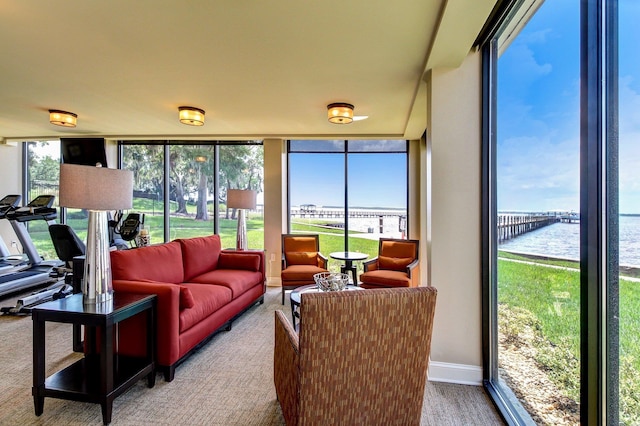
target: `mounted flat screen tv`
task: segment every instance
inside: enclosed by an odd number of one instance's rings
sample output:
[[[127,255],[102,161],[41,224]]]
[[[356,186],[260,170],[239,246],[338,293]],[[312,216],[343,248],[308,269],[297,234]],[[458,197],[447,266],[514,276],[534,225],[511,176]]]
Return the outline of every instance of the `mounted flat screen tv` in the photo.
[[[63,163],[94,166],[99,162],[104,167],[108,167],[107,162],[104,138],[60,138],[62,158]]]

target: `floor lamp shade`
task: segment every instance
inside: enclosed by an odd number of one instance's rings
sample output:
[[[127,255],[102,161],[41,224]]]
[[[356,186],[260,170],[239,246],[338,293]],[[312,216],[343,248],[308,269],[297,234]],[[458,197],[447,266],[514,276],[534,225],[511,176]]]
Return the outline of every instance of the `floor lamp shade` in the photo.
[[[236,238],[236,249],[240,250],[244,250],[248,248],[247,243],[245,209],[256,209],[256,199],[257,193],[253,190],[249,190],[229,189],[227,192],[227,208],[233,208],[238,209],[237,240]]]
[[[130,209],[132,207],[133,175],[131,171],[89,166],[69,164],[61,164],[60,171],[59,204],[64,207],[85,209],[89,211],[89,216],[82,290],[85,303],[99,303],[111,300],[113,292],[111,277],[110,251],[110,243],[108,233],[108,220],[106,212],[112,210]]]

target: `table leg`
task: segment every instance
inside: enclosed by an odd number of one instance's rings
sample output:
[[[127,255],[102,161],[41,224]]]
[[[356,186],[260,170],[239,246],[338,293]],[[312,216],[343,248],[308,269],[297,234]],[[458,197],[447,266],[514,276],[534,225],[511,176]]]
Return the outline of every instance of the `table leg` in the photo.
[[[154,316],[156,302],[154,299],[154,307],[147,310],[147,358],[149,362],[154,366],[151,371],[147,377],[147,384],[148,388],[153,388],[155,385],[156,376],[155,365],[155,340],[156,342],[155,335],[156,332],[155,315]]]
[[[296,314],[295,305],[293,301],[294,300],[290,300],[292,316],[292,322],[294,330],[296,326]]]
[[[105,397],[101,404],[102,408],[103,422],[107,426],[111,421],[113,398],[108,396],[112,393],[114,382],[114,362],[113,331],[112,325],[107,325],[102,327],[100,360],[101,368],[100,393]]]
[[[107,398],[107,400],[101,403],[101,408],[103,419],[103,425],[107,425],[111,423],[112,415],[112,410],[113,400],[109,398]]]
[[[82,339],[82,329],[80,324],[73,324],[73,348],[72,348],[74,352],[78,352],[82,353],[84,351],[84,347]]]
[[[45,323],[39,319],[38,313],[33,313],[33,319],[33,382],[32,395],[33,393],[34,403],[35,415],[39,416],[43,413],[44,401],[44,396],[41,395],[44,388],[45,374]]]
[[[356,267],[354,266],[352,261],[345,260],[345,265],[341,265],[341,273],[347,273],[347,275],[350,271],[353,278],[353,284],[357,286],[357,274]]]

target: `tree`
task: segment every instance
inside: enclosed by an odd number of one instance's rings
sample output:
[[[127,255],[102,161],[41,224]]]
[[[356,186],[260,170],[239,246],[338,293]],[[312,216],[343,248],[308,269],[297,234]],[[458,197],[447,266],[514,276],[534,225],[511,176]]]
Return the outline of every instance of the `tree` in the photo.
[[[220,148],[220,173],[221,189],[224,185],[224,193],[220,197],[226,201],[226,189],[252,189],[259,192],[261,190],[263,181],[263,148],[259,145],[225,145]],[[226,218],[229,219],[230,210],[226,208]],[[231,218],[235,219],[236,215],[236,211],[233,211]]]

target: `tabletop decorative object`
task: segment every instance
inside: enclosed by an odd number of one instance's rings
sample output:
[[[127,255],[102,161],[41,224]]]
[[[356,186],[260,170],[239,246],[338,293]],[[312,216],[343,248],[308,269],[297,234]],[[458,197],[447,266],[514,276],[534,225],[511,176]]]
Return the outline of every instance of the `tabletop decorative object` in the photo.
[[[346,287],[349,282],[349,277],[346,273],[342,273],[322,272],[314,275],[314,279],[318,287],[322,291],[338,291],[342,290]]]

